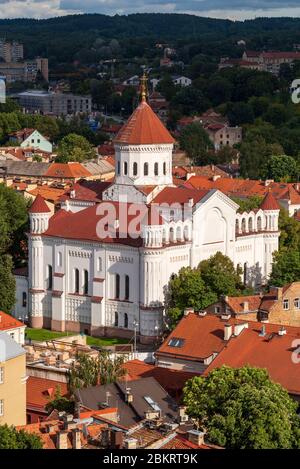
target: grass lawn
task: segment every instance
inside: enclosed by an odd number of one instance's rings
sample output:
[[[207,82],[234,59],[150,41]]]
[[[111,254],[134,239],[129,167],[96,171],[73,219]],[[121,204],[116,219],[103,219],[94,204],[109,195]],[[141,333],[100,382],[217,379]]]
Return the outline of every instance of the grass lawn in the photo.
[[[36,341],[41,341],[52,340],[63,337],[76,335],[75,333],[69,332],[70,333],[64,332],[57,332],[51,331],[44,329],[36,329],[26,328],[26,338]],[[129,341],[125,339],[111,338],[99,338],[87,336],[87,344],[91,346],[91,345],[100,346],[106,346],[120,344],[125,344],[129,342]]]

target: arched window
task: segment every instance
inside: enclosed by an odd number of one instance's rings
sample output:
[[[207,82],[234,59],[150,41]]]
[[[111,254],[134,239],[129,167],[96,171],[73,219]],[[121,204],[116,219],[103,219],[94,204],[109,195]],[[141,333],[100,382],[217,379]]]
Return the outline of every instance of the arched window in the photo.
[[[57,259],[57,263],[60,268],[62,265],[62,253],[60,252],[58,252]]]
[[[163,174],[166,175],[166,162],[164,162],[163,165]]]
[[[117,164],[117,174],[120,175],[120,161],[118,161]]]
[[[84,270],[84,286],[83,290],[85,295],[89,294],[88,293],[89,282],[89,278],[88,271],[86,270]]]
[[[128,328],[128,315],[126,312],[124,315],[124,328]]]
[[[147,176],[148,176],[149,170],[149,168],[148,163],[144,163],[144,175]]]
[[[125,278],[125,299],[128,300],[129,300],[130,292],[130,280],[128,275],[126,275]]]
[[[246,232],[246,220],[244,217],[242,220],[241,229],[242,227],[242,232]]]
[[[248,231],[251,232],[253,231],[253,220],[251,216],[248,221]]]
[[[239,221],[240,220],[236,219],[236,226],[235,224],[236,233],[240,232],[239,231]]]
[[[262,218],[259,216],[257,219],[257,230],[260,231],[262,230]]]
[[[115,279],[115,298],[118,299],[120,298],[120,275],[118,274],[116,274]]]
[[[154,175],[157,176],[158,176],[159,172],[159,167],[157,161],[154,165]]]
[[[138,166],[136,162],[134,162],[133,165],[133,175],[136,176],[137,176],[138,172]]]
[[[115,312],[114,319],[114,326],[117,327],[118,327],[119,323],[119,319],[118,312]]]
[[[27,294],[28,293],[24,292],[22,294],[22,307],[26,308],[27,306]]]
[[[124,163],[124,175],[127,175],[128,171],[128,165],[126,161]]]
[[[76,267],[74,270],[74,291],[75,293],[79,293],[79,271]]]
[[[53,284],[52,267],[53,266],[49,265],[47,267],[47,288],[48,290],[52,290]]]

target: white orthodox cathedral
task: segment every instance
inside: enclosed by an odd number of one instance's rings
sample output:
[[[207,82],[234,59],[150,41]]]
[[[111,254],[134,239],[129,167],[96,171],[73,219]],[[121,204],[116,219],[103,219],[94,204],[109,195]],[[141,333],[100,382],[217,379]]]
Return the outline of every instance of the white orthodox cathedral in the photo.
[[[243,268],[245,282],[251,284],[263,284],[270,274],[273,254],[278,248],[279,231],[278,227],[279,205],[270,193],[265,197],[260,209],[246,213],[239,213],[237,204],[218,190],[197,190],[187,186],[174,186],[172,176],[172,152],[175,141],[147,103],[143,92],[142,101],[115,139],[116,170],[114,183],[106,186],[100,203],[78,200],[75,193],[64,200],[60,209],[52,216],[45,201],[38,195],[30,210],[30,222],[28,276],[17,274],[17,301],[14,312],[17,317],[28,317],[33,328],[44,327],[59,331],[78,331],[97,336],[119,336],[130,337],[135,329],[142,343],[153,342],[162,330],[165,293],[170,277],[186,266],[194,267],[219,251],[231,258],[235,265]],[[137,213],[143,213],[143,218],[136,222]]]

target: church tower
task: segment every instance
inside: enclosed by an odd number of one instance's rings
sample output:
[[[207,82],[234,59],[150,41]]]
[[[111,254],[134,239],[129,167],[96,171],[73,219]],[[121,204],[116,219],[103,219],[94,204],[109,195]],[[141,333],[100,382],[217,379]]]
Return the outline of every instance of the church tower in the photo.
[[[110,190],[108,190],[107,198],[111,200],[118,200],[120,194],[126,194],[129,202],[136,201],[132,188],[147,187],[159,187],[163,188],[173,184],[172,175],[172,152],[174,144],[174,139],[158,117],[153,111],[147,102],[147,79],[144,74],[141,80],[141,100],[139,105],[117,135],[114,142],[116,166],[115,169],[115,183]]]

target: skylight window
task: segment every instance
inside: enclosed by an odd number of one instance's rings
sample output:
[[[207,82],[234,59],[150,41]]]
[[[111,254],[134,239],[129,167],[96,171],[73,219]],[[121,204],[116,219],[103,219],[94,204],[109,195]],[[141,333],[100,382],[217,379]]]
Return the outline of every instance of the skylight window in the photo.
[[[173,347],[181,348],[184,344],[184,339],[180,338],[173,337],[173,339],[172,337],[168,343],[168,346]]]

